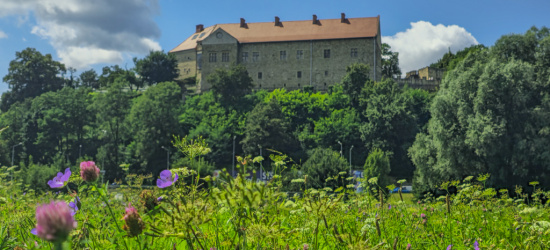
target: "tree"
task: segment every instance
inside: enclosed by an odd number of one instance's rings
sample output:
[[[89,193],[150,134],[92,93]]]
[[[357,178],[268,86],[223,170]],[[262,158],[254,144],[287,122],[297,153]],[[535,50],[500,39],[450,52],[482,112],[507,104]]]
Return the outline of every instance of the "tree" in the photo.
[[[116,82],[121,82],[126,83],[128,88],[132,91],[134,86],[138,88],[143,87],[143,82],[137,80],[135,74],[132,70],[122,69],[117,65],[107,67],[103,67],[102,72],[98,80],[101,87],[108,87],[112,84]]]
[[[532,46],[530,42],[518,44],[514,43],[504,46],[513,40],[530,40],[530,38],[504,36],[491,51],[481,51],[469,54],[454,71],[450,72],[435,98],[431,107],[432,118],[429,123],[427,134],[419,134],[413,146],[409,151],[412,159],[417,168],[414,181],[416,191],[425,191],[443,181],[451,179],[461,179],[468,175],[491,173],[489,183],[497,187],[513,187],[513,185],[523,185],[530,181],[538,181],[543,185],[550,183],[550,157],[548,153],[550,141],[548,135],[550,107],[546,103],[548,96],[548,88],[536,80],[535,67],[529,62],[535,62],[537,58],[528,58],[529,54],[521,56],[517,51],[531,51]]]
[[[132,106],[131,99],[132,93],[123,89],[128,83],[124,82],[124,78],[120,78],[108,86],[107,92],[103,93],[98,93],[94,95],[93,103],[90,107],[90,110],[95,113],[95,123],[94,125],[96,138],[100,141],[96,158],[101,161],[102,168],[106,171],[106,175],[108,179],[112,179],[123,173],[119,167],[123,162],[124,156],[123,151],[129,140],[127,135],[129,128],[125,121]]]
[[[66,81],[61,77],[66,71],[65,66],[61,63],[53,60],[50,54],[43,55],[34,48],[28,48],[20,52],[16,52],[16,58],[10,62],[8,73],[3,79],[4,82],[8,83],[10,90],[3,95],[2,100],[2,111],[6,111],[13,103],[24,100],[26,98],[32,98],[49,91],[55,91],[61,89]]]
[[[359,97],[361,93],[361,89],[364,87],[367,82],[370,82],[369,73],[369,66],[365,64],[356,63],[350,65],[346,67],[346,75],[343,77],[342,82],[344,93],[350,97],[350,104],[354,107],[358,106]]]
[[[81,73],[79,77],[81,82],[82,86],[90,88],[98,89],[100,87],[99,83],[99,79],[97,74],[95,70],[94,69],[90,69]]]
[[[148,85],[153,85],[162,82],[174,81],[179,75],[179,71],[177,66],[178,62],[174,54],[168,53],[164,53],[164,51],[150,51],[149,55],[142,59],[133,58],[135,65],[135,70],[137,74],[141,77],[142,81]]]
[[[349,165],[343,157],[341,157],[339,153],[331,149],[317,148],[313,152],[307,161],[303,164],[302,169],[303,175],[307,175],[306,186],[309,187],[319,189],[325,187],[334,188],[340,186],[345,186],[346,182],[344,176],[348,176]],[[339,174],[344,171],[347,174]],[[331,179],[327,180],[330,176]]]
[[[207,81],[211,84],[216,100],[219,100],[223,105],[232,106],[236,105],[239,99],[243,98],[247,93],[250,93],[253,86],[252,79],[249,75],[246,69],[243,65],[234,65],[228,70],[218,68],[215,72],[211,74],[207,77]]]
[[[379,148],[385,152],[390,158],[391,165],[396,167],[392,167],[392,175],[396,176],[411,177],[414,170],[410,161],[407,156],[407,150],[413,142],[416,134],[418,131],[414,114],[411,111],[412,105],[410,96],[403,93],[401,88],[391,79],[386,79],[381,82],[376,83],[370,87],[365,88],[361,101],[363,109],[362,113],[364,121],[359,129],[363,141],[367,149]]]
[[[182,112],[182,108],[180,88],[175,82],[162,82],[147,89],[144,94],[136,99],[127,119],[128,126],[133,139],[127,149],[131,153],[133,166],[138,168],[138,172],[147,173],[158,173],[166,165],[166,151],[160,147],[171,148],[173,135],[182,135],[182,129],[179,123],[178,117]]]
[[[399,61],[398,57],[399,53],[397,52],[392,52],[391,50],[391,46],[383,42],[382,47],[382,76],[388,78],[394,78],[401,75],[401,71],[399,67]]]
[[[240,142],[243,146],[243,151],[247,154],[256,154],[259,150],[258,145],[265,149],[268,148],[282,152],[291,154],[297,150],[296,144],[292,137],[288,134],[288,129],[289,125],[284,116],[278,103],[275,99],[271,99],[269,103],[259,103],[248,115],[245,130],[245,138]]]
[[[390,162],[387,154],[385,154],[382,150],[378,148],[374,148],[369,154],[365,162],[364,167],[364,175],[366,179],[377,178],[378,185],[384,189],[389,185],[392,184],[389,175],[391,169],[390,166]]]

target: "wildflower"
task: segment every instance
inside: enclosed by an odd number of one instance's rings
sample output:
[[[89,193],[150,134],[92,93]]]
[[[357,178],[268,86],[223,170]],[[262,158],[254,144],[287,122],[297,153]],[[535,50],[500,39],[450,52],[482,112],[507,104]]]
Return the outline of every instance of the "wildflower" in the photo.
[[[69,179],[71,175],[71,173],[70,168],[67,168],[64,173],[58,172],[56,177],[55,177],[51,180],[50,180],[46,183],[52,188],[60,188],[64,187],[64,186]]]
[[[125,215],[124,215],[123,219],[125,222],[125,226],[124,224],[123,229],[127,232],[130,237],[136,236],[142,233],[143,229],[145,228],[145,224],[142,220],[136,209],[129,202],[129,204],[125,211]]]
[[[74,216],[79,209],[80,205],[80,200],[78,196],[77,196],[74,201],[73,203],[72,200],[69,204],[69,206],[71,210],[71,215],[73,215]]]
[[[452,245],[448,245],[447,250],[451,250],[452,249]]]
[[[391,204],[389,204],[388,209],[391,209],[392,208]]]
[[[480,244],[476,241],[478,240],[476,240],[473,245],[475,250],[480,250],[479,245]]]
[[[160,202],[153,193],[152,191],[148,190],[143,190],[140,195],[139,194],[141,204],[144,206],[146,212],[153,210],[156,206],[160,204]]]
[[[160,201],[158,202],[162,201],[163,197],[161,196],[157,198],[157,201]]]
[[[80,174],[82,179],[87,182],[93,182],[97,180],[99,176],[100,171],[93,161],[88,161],[86,162],[81,162],[80,167]]]
[[[422,217],[423,219],[427,217],[426,216],[423,212],[421,215],[421,219]]]
[[[36,214],[37,226],[30,232],[41,238],[50,241],[65,241],[72,229],[76,228],[77,224],[69,208],[65,202],[59,201],[52,201],[51,203],[38,206],[36,210]]]
[[[421,204],[421,201],[417,201],[417,204]]]
[[[308,244],[304,244],[303,249],[304,250],[308,250],[309,249],[309,245]]]
[[[406,250],[410,250],[411,248],[411,244],[409,244],[411,243],[407,244]]]
[[[158,179],[157,180],[157,186],[160,188],[165,188],[170,186],[176,182],[178,178],[178,174],[175,174],[175,176],[172,180],[172,175],[171,171],[167,170],[163,170],[160,174],[160,178]]]

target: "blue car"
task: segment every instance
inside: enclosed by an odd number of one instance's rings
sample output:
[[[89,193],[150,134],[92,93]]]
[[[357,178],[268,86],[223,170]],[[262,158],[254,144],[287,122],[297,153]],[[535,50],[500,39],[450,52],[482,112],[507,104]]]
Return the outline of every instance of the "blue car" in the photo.
[[[412,191],[412,186],[403,186],[401,192],[404,193],[411,193]],[[392,193],[398,193],[399,191],[399,187],[394,188],[391,192]]]

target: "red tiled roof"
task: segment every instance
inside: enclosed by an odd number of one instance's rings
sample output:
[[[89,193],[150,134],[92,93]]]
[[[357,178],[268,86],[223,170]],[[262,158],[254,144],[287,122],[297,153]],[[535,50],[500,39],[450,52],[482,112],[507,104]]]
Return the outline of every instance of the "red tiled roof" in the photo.
[[[182,43],[169,52],[174,52],[192,49],[196,48],[197,42],[202,40],[207,37],[214,31],[221,28],[234,37],[241,43],[277,42],[290,41],[318,40],[333,39],[358,38],[374,37],[378,35],[379,17],[369,17],[367,18],[348,18],[346,23],[342,23],[340,19],[319,19],[319,24],[313,24],[312,20],[302,21],[281,21],[282,26],[275,26],[275,22],[251,23],[246,23],[247,28],[241,28],[240,23],[228,24],[219,24],[205,28],[201,33],[195,33],[188,38]],[[194,40],[193,37],[198,34]]]

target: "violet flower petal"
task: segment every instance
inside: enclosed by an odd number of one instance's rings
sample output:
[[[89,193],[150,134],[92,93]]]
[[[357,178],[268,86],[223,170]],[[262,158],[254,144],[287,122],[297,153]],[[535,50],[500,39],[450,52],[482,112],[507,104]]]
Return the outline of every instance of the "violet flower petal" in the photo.
[[[32,229],[31,229],[30,233],[34,235],[37,235],[37,230],[38,229],[34,228]]]

